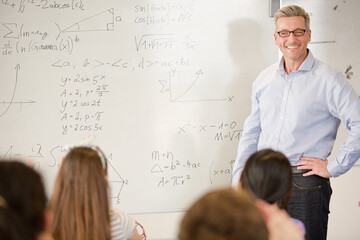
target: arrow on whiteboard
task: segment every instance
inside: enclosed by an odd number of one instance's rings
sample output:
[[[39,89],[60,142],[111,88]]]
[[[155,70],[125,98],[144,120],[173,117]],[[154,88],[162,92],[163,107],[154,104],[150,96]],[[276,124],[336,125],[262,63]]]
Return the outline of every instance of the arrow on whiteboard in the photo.
[[[13,92],[10,101],[4,101],[6,100],[0,101],[0,104],[7,105],[5,110],[1,113],[0,112],[0,117],[4,115],[9,109],[11,105],[15,104],[19,104],[21,110],[22,105],[25,104],[32,104],[36,102],[37,101],[32,100],[24,101],[14,101],[14,99],[17,87],[19,71],[20,70],[20,66],[18,63],[15,68],[16,72],[15,77],[15,82]]]
[[[0,117],[2,117],[8,110],[13,102],[13,101],[15,94],[17,86],[18,77],[18,73],[20,68],[20,66],[18,63],[15,68],[16,73],[15,78],[15,83],[14,88],[11,99],[9,102],[5,102],[9,104],[8,105],[3,113],[0,114]]]
[[[185,91],[184,90],[182,94],[173,99],[170,100],[175,101],[179,99],[180,98],[190,90],[194,85],[197,81],[200,75],[204,74],[202,70],[200,69],[195,73],[196,77],[195,78],[186,90]],[[169,78],[170,80],[170,77]]]

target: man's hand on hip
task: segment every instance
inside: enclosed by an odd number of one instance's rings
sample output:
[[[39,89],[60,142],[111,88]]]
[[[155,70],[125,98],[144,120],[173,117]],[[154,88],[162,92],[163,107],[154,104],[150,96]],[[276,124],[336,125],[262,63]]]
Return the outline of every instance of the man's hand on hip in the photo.
[[[303,176],[317,175],[322,177],[325,178],[330,178],[332,177],[330,173],[329,173],[327,169],[328,159],[327,159],[324,161],[318,158],[306,157],[302,157],[298,163],[296,164],[298,165],[297,169],[310,170],[309,172],[303,174]]]

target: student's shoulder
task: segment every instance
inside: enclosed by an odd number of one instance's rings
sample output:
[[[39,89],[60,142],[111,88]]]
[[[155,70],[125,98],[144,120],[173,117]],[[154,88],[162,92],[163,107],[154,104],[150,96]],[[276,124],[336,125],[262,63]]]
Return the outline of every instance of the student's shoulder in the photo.
[[[110,213],[111,225],[112,239],[129,239],[132,237],[134,229],[135,229],[135,222],[133,218],[128,214],[117,210],[111,210]]]
[[[134,219],[128,214],[124,212],[123,212],[113,209],[114,210],[110,210],[110,216],[111,222],[134,222]]]
[[[301,230],[303,238],[304,237],[305,237],[306,230],[305,227],[304,223],[300,220],[299,219],[291,218],[294,224]]]

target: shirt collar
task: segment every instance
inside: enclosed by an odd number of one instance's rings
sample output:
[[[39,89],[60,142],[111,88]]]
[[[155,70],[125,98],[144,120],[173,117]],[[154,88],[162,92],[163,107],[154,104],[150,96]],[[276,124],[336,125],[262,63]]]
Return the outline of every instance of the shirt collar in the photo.
[[[310,50],[308,48],[308,54],[307,56],[299,68],[298,71],[310,71],[312,68],[315,62],[315,59]],[[278,64],[278,71],[285,74],[284,63],[284,57],[283,55]]]

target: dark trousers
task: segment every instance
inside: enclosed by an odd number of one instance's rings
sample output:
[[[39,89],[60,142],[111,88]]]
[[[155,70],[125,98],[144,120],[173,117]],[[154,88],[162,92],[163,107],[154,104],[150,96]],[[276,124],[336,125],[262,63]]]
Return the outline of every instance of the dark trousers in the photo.
[[[293,190],[292,197],[288,206],[287,209],[291,217],[301,220],[305,224],[306,231],[305,240],[326,240],[329,208],[330,199],[332,192],[329,179],[323,178],[316,175],[306,177],[302,177],[302,173],[293,173]]]

